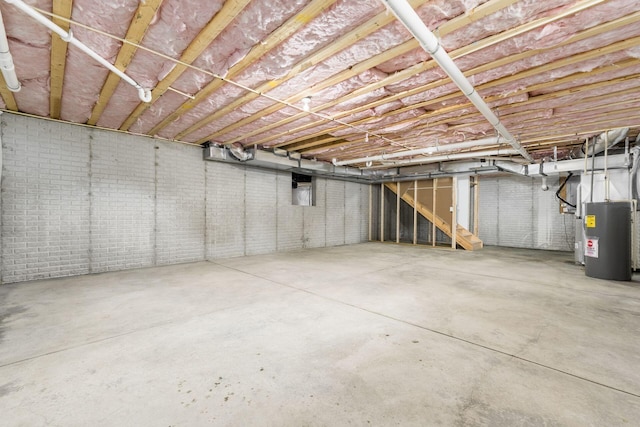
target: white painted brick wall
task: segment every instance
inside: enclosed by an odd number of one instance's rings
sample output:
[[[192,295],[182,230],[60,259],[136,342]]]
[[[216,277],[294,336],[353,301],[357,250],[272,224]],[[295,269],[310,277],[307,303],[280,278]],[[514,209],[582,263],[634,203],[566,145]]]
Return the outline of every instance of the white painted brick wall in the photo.
[[[486,245],[572,251],[575,234],[573,216],[560,214],[558,202],[554,195],[558,185],[558,177],[548,177],[548,184],[551,188],[547,191],[541,191],[541,179],[537,178],[510,176],[484,177],[480,178],[479,217],[480,237]]]
[[[364,185],[360,184],[360,211],[361,215],[360,224],[360,242],[367,242],[369,239],[369,224],[370,192],[369,185]]]
[[[500,246],[515,247],[522,247],[526,248],[533,247],[533,231],[534,227],[533,220],[532,179],[515,177],[511,179],[503,179],[498,182],[499,195],[498,230],[498,241]]]
[[[154,146],[148,138],[138,137],[123,137],[117,133],[97,130],[93,132],[91,144],[91,272],[111,271],[150,266],[155,264],[155,153]]]
[[[245,167],[241,164],[236,165],[214,162],[206,162],[207,174],[207,255],[207,259],[216,259],[241,256],[245,255]]]
[[[367,210],[363,212],[363,189],[367,189],[366,194],[368,197],[368,188],[360,184],[349,182],[345,182],[344,203],[345,208],[344,223],[344,228],[345,243],[350,244],[359,243],[367,240],[368,236],[368,225],[366,228],[366,233],[364,238],[362,234],[363,229],[362,225],[367,224],[368,218],[368,201],[367,204]]]
[[[316,193],[315,199],[317,205],[305,207],[303,213],[304,228],[303,233],[304,247],[309,248],[322,247],[326,246],[326,184],[327,180],[323,178],[316,178],[314,190]]]
[[[498,178],[494,177],[480,177],[479,182],[478,211],[478,220],[479,236],[485,245],[498,245],[498,212],[499,208],[498,185]]]
[[[276,251],[277,223],[277,211],[276,204],[277,200],[276,187],[276,174],[272,171],[247,167],[246,172],[245,194],[246,216],[246,255],[251,255],[269,253]]]
[[[326,180],[326,246],[331,246],[344,245],[345,241],[345,182],[336,180]]]
[[[303,246],[303,214],[305,209],[309,209],[309,207],[292,205],[292,176],[290,172],[277,172],[277,251],[288,251],[301,249]]]
[[[205,192],[204,188],[205,176],[201,150],[191,146],[165,142],[156,142],[156,265],[205,260]]]
[[[368,236],[368,186],[316,178],[316,207],[291,206],[291,173],[252,169],[246,166],[203,161],[201,149],[152,139],[7,114],[1,116],[3,144],[3,173],[0,209],[1,284],[36,279],[209,259],[366,241]]]
[[[70,129],[63,124],[10,115],[2,115],[3,172],[2,190],[2,281],[6,283],[45,278],[89,273],[90,224],[89,175],[89,140],[86,133],[79,128]]]

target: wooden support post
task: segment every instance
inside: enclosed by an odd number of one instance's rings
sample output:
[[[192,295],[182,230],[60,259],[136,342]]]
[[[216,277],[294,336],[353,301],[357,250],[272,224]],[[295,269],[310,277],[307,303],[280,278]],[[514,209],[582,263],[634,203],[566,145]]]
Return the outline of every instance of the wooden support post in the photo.
[[[452,247],[455,251],[457,244],[457,177],[453,176],[452,179],[452,192],[451,221],[451,229]]]
[[[369,185],[369,213],[368,234],[368,241],[372,241],[372,213],[373,205],[372,207],[373,201],[372,203],[373,186]]]
[[[385,187],[384,183],[381,183],[380,208],[380,241],[384,243],[384,195]]]
[[[418,181],[416,179],[414,182],[413,195],[413,200],[414,198],[413,209],[413,245],[417,245],[418,224],[417,209],[417,205],[418,201],[417,194]]]
[[[401,197],[400,190],[401,192],[400,186],[400,182],[397,182],[396,189],[396,239],[396,243],[400,243],[400,203]]]
[[[477,236],[479,236],[479,220],[478,216],[479,208],[479,202],[478,198],[479,196],[479,177],[475,175],[474,180],[474,207],[473,205],[474,212],[474,216],[473,233]]]
[[[432,207],[434,215],[435,216],[437,211],[436,208],[437,199],[436,195],[437,189],[438,178],[434,178],[433,181],[433,186],[432,201],[433,207]],[[436,245],[436,225],[434,220],[432,223],[432,246],[435,247]]]

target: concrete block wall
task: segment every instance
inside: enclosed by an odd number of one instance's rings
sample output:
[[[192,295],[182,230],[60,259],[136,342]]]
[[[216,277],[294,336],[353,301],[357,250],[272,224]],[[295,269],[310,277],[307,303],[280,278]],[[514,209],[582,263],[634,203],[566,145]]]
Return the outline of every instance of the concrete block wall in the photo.
[[[162,142],[155,145],[156,206],[155,210],[156,220],[156,265],[162,265],[196,261],[205,259],[205,172],[201,152],[193,147],[179,144]]]
[[[203,161],[200,148],[141,137],[8,114],[0,116],[3,160],[0,200],[0,283],[7,283],[125,269],[360,242],[368,240],[368,185],[316,178],[316,207],[291,206],[291,176],[289,172],[262,170],[239,164],[229,164]]]
[[[2,281],[11,282],[50,277],[85,274],[89,272],[90,226],[89,220],[90,212],[90,148],[81,129],[70,129],[60,124],[51,124],[44,126],[33,120],[20,119],[21,127],[7,125],[3,114],[2,126],[3,144],[2,202]],[[59,136],[55,141],[50,136],[53,132]]]
[[[479,236],[486,245],[553,250],[574,251],[574,216],[560,214],[558,202],[555,197],[555,192],[558,187],[558,177],[548,177],[548,183],[550,190],[541,191],[541,179],[509,175],[493,177],[480,177],[479,192]]]
[[[155,153],[154,144],[149,144],[143,137],[132,137],[124,139],[117,133],[109,132],[89,132],[90,144],[83,144],[91,150],[91,177],[89,181],[91,206],[90,218],[91,228],[90,267],[92,272],[102,272],[148,266],[155,262],[155,204],[156,200],[155,167]]]

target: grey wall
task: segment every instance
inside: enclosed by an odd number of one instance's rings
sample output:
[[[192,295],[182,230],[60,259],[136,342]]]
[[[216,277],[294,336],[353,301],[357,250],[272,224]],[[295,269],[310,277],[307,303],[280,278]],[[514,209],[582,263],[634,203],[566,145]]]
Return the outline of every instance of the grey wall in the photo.
[[[367,240],[368,222],[368,185],[318,178],[316,184],[316,207],[291,206],[291,174],[236,165],[202,161],[201,148],[9,114],[2,114],[1,118],[3,159],[0,205],[1,283],[6,283],[124,269],[362,242]]]
[[[555,195],[558,185],[558,177],[548,176],[549,191],[541,191],[541,179],[509,175],[496,177],[480,177],[479,192],[479,236],[486,245],[554,250],[574,251],[575,220],[573,214],[564,215],[559,213],[559,205]]]

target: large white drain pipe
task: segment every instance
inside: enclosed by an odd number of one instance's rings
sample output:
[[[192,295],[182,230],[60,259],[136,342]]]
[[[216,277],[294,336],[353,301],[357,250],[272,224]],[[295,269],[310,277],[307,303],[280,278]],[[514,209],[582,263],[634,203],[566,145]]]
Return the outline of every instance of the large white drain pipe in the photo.
[[[533,158],[530,155],[504,126],[458,67],[440,44],[436,36],[431,32],[408,2],[404,0],[382,0],[418,41],[425,51],[427,51],[465,95],[496,130],[518,153],[528,161],[533,162]]]

